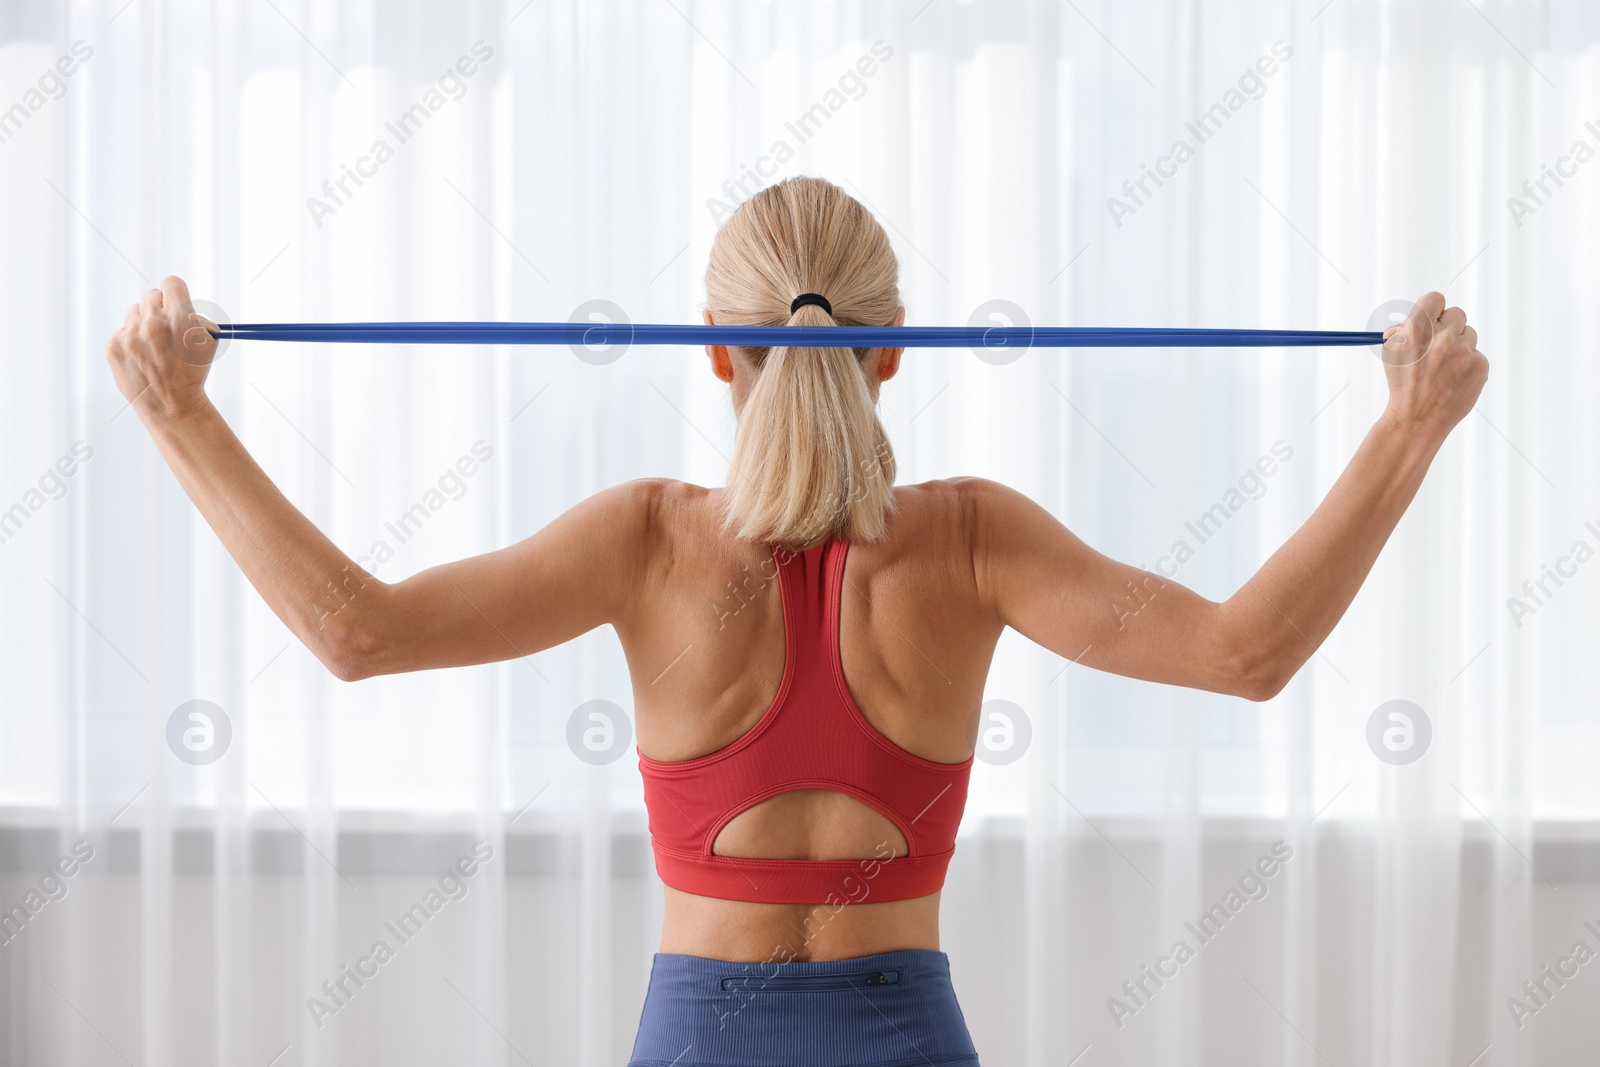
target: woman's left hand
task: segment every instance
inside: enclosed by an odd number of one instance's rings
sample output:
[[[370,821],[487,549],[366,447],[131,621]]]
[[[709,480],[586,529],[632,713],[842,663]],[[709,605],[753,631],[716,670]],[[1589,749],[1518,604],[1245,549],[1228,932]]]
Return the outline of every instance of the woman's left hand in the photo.
[[[216,325],[194,310],[186,284],[178,276],[167,276],[159,289],[150,289],[139,303],[129,308],[122,327],[107,343],[107,358],[120,391],[143,417],[168,422],[183,418],[210,405],[203,386],[217,350],[217,340],[208,332]]]

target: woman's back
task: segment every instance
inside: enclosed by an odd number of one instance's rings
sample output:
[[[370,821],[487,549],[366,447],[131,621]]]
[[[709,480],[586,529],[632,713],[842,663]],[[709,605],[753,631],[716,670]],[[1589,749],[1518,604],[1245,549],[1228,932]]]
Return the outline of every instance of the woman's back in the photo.
[[[632,482],[594,495],[520,543],[385,584],[362,570],[285,500],[203,396],[215,339],[197,329],[184,283],[171,277],[133,309],[107,351],[119,383],[185,488],[272,609],[340,679],[522,658],[610,623],[619,635],[632,673],[640,754],[667,911],[632,1062],[640,1067],[752,1064],[974,1067],[977,1061],[938,942],[938,891],[953,849],[987,671],[1001,630],[1008,626],[1062,657],[1108,672],[1262,700],[1276,694],[1337,624],[1450,430],[1472,408],[1488,370],[1463,313],[1429,293],[1384,349],[1390,404],[1316,514],[1229,600],[1215,604],[1161,575],[1117,563],[1088,548],[1040,506],[994,482],[967,479],[896,488],[894,456],[875,410],[880,387],[899,370],[901,349],[707,347],[714,375],[728,384],[739,427],[725,491],[666,481]],[[837,186],[793,178],[752,197],[718,232],[707,273],[708,317],[739,325],[883,325],[903,323],[894,255],[882,228]],[[868,895],[830,890],[818,873],[893,865]]]
[[[773,550],[725,531],[722,492],[677,482],[648,482],[650,545],[644,577],[626,617],[616,624],[633,676],[639,751],[647,760],[677,762],[705,756],[735,743],[771,713],[784,675],[786,645],[781,584]],[[973,563],[971,515],[975,496],[957,481],[898,487],[886,537],[876,542],[848,545],[838,589],[838,651],[846,687],[870,728],[913,756],[939,764],[960,765],[972,756],[984,680],[1003,623],[981,597]],[[661,951],[736,960],[766,960],[781,943],[798,959],[838,959],[903,948],[937,948],[937,896],[881,903],[866,902],[837,912],[811,904],[766,904],[694,896],[668,889],[669,915]],[[715,836],[713,851],[720,856],[794,860],[865,860],[907,854],[907,838],[889,817],[839,790],[807,789],[781,792],[735,815]],[[781,710],[786,718],[820,714],[804,702],[789,701]]]

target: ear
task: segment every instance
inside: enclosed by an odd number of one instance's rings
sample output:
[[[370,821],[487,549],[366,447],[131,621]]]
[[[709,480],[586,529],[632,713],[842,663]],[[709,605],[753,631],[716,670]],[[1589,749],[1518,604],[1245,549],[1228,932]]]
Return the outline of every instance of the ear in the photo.
[[[880,382],[893,378],[899,369],[904,351],[903,347],[880,350],[878,366],[878,375]],[[905,318],[905,309],[902,305],[898,310],[892,325],[897,326],[903,326]]]
[[[730,357],[726,347],[721,345],[708,345],[704,348],[710,360],[712,372],[721,381],[731,384],[733,380],[733,369]],[[704,309],[703,317],[705,325],[715,325],[713,317],[709,309]]]

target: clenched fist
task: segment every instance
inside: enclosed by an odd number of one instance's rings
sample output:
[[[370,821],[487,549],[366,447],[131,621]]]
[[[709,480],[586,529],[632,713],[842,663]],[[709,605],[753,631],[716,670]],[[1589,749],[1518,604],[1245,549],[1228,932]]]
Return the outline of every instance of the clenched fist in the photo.
[[[1441,440],[1472,409],[1487,380],[1489,363],[1477,347],[1477,334],[1460,308],[1446,306],[1444,295],[1432,291],[1419,299],[1404,322],[1387,330],[1382,353],[1391,394],[1385,415],[1403,426],[1436,435]]]
[[[216,325],[194,310],[188,290],[181,277],[168,276],[127,311],[122,328],[107,343],[107,358],[120,391],[144,418],[163,422],[179,419],[207,406],[204,383],[218,347],[210,332]]]

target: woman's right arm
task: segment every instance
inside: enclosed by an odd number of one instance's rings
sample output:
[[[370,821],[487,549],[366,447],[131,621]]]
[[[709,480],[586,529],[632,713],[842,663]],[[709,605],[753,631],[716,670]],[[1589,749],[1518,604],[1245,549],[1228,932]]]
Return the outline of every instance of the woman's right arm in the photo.
[[[992,482],[968,481],[975,575],[979,592],[1003,623],[1066,658],[1110,673],[1262,700],[1275,696],[1324,641],[1351,603],[1451,429],[1471,410],[1486,380],[1488,365],[1460,308],[1447,308],[1440,293],[1428,293],[1391,337],[1384,361],[1390,387],[1390,402],[1324,500],[1302,527],[1233,596],[1220,603],[1203,598],[1174,580],[1113,561],[1088,547],[1045,510],[1018,493]],[[1421,350],[1425,354],[1410,362],[1395,354]]]

